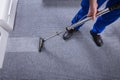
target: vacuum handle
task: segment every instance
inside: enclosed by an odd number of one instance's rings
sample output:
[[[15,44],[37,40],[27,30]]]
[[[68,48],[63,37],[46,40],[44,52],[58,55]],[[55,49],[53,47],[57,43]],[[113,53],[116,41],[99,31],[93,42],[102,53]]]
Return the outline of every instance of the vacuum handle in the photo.
[[[109,7],[110,12],[111,11],[117,9],[119,9],[120,7],[120,2],[118,2]]]
[[[100,12],[96,14],[97,17],[105,14],[113,10],[118,9],[120,8],[120,2],[119,2],[117,3],[116,3],[109,7],[105,9],[100,11]],[[87,17],[83,19],[78,21],[78,22],[66,28],[66,30],[74,29],[75,27],[81,25],[86,22],[93,19],[91,18],[93,17]]]

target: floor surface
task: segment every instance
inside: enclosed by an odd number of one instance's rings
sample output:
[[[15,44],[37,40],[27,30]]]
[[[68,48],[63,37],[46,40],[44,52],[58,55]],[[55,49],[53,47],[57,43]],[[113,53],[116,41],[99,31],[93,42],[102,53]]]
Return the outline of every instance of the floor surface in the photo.
[[[105,31],[101,34],[103,38],[104,42],[104,46],[102,47],[97,47],[93,41],[89,32],[93,25],[94,21],[90,21],[85,24],[80,30],[80,31],[73,36],[70,40],[66,41],[65,42],[62,38],[62,33],[61,35],[51,39],[45,43],[45,47],[43,51],[40,53],[38,51],[39,42],[39,38],[41,37],[45,38],[55,33],[58,31],[64,30],[65,28],[71,24],[71,20],[75,14],[76,14],[80,7],[80,0],[19,0],[18,5],[15,24],[14,31],[10,33],[7,49],[4,62],[3,68],[0,72],[0,79],[3,80],[120,80],[120,37],[119,20],[107,27]]]

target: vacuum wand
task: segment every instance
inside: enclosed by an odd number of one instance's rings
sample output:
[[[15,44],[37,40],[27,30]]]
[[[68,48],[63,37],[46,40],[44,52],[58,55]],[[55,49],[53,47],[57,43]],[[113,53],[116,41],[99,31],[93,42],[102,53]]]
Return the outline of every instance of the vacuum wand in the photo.
[[[59,35],[65,31],[61,31],[59,32],[55,32],[57,33],[53,35],[45,39],[44,39],[40,37],[39,42],[39,51],[40,53],[44,45],[44,42],[54,37]]]
[[[54,37],[59,35],[65,31],[60,31],[62,32],[55,32],[57,33],[51,36],[44,40],[46,41]]]
[[[68,27],[67,26],[67,30],[73,29],[77,26],[81,25],[86,22],[92,20],[92,17],[88,17],[84,18],[83,20],[81,20],[74,24]],[[109,8],[105,8],[107,9],[102,10],[97,13],[96,17],[98,17],[107,13],[110,12]]]
[[[117,3],[116,3],[109,7],[103,10],[99,11],[96,15],[96,17],[98,17],[107,13],[116,9],[119,9],[120,7],[120,2],[119,2]],[[46,41],[54,37],[59,35],[65,31],[65,30],[58,32],[55,32],[57,33],[45,39],[41,38],[39,40],[39,52],[41,52],[41,51],[44,46],[45,41]],[[87,17],[80,20],[76,23],[72,25],[67,27],[66,30],[68,30],[76,28],[75,27],[80,25],[88,21],[92,20],[92,17],[89,17],[85,16]]]

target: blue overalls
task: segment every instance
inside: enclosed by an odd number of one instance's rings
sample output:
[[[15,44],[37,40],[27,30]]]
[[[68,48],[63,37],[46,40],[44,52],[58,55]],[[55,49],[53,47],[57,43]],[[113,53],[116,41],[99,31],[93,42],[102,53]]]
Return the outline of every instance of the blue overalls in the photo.
[[[93,27],[92,32],[97,33],[101,33],[106,27],[107,26],[117,20],[120,16],[120,9],[115,9],[117,10],[114,10],[110,12],[99,17],[98,18]],[[88,13],[89,9],[89,0],[82,0],[81,5],[82,7],[79,11],[75,16],[72,21],[72,25],[73,24],[77,22],[84,16]],[[108,7],[117,2],[120,2],[120,0],[108,0],[106,7]],[[98,9],[106,0],[97,0],[98,5]],[[78,26],[74,29],[78,30],[82,25]]]

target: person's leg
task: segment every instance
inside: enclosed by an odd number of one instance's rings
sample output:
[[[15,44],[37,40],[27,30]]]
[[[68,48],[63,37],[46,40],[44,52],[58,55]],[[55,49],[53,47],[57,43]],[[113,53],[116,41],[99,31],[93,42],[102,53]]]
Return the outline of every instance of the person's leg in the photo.
[[[72,21],[72,24],[77,23],[83,16],[87,15],[89,8],[89,0],[82,0],[81,5],[82,7],[75,16]],[[66,31],[63,35],[63,39],[66,40],[70,38],[73,34],[75,32],[79,30],[79,29],[82,25],[78,26],[77,25],[75,29],[67,30]],[[98,4],[98,8],[107,0],[97,0]]]
[[[81,4],[81,8],[78,12],[74,17],[71,22],[73,24],[77,23],[80,19],[88,13],[89,5],[89,0],[82,0]],[[78,30],[79,30],[79,29],[82,25],[78,26],[74,29]]]
[[[114,10],[104,15],[103,15],[97,19],[96,23],[94,24],[93,28],[90,32],[93,38],[93,39],[97,46],[102,46],[103,44],[103,43],[102,39],[100,35],[97,34],[100,33],[103,31],[104,31],[105,28],[110,24],[117,20],[120,16],[120,9],[115,9],[117,10]],[[109,1],[106,6],[107,7],[108,7],[117,2],[118,1],[120,1],[120,0],[109,0]]]
[[[72,24],[77,23],[83,16],[87,15],[89,8],[89,0],[82,0],[81,4],[81,8],[72,20],[72,22],[71,20]],[[106,0],[97,0],[98,5],[98,9]],[[79,29],[82,25],[78,26],[74,29],[78,30],[79,30]]]
[[[93,27],[92,32],[97,33],[102,33],[100,32],[104,31],[105,28],[110,24],[117,20],[120,16],[120,9],[116,9],[118,10],[114,10],[106,14],[99,17]],[[117,0],[111,0],[107,3],[106,7],[108,7],[115,3]],[[113,1],[113,2],[112,3],[112,1]]]

